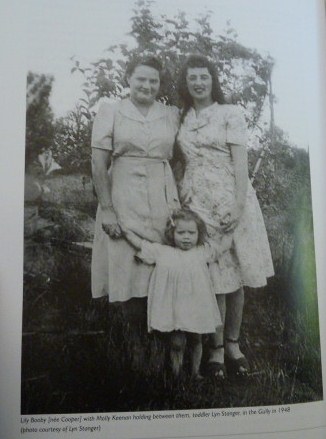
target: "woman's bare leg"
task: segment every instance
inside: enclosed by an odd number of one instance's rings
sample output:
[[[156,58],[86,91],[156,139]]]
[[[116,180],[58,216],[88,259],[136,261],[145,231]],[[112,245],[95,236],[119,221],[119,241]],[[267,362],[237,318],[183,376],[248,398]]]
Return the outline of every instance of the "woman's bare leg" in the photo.
[[[224,362],[224,326],[226,310],[226,304],[225,295],[216,295],[217,302],[221,316],[223,326],[218,327],[215,333],[209,336],[209,362],[217,362],[223,364]]]
[[[239,339],[242,320],[244,301],[244,293],[243,288],[241,288],[235,292],[228,295],[226,303],[225,337],[225,354],[229,362],[229,367],[233,369],[234,372],[239,375],[245,375],[249,372],[250,366],[246,358],[239,348]]]
[[[225,295],[217,295],[216,297],[221,316],[222,326],[219,326],[214,334],[210,334],[209,339],[209,356],[207,366],[207,374],[211,377],[215,379],[224,379],[226,376],[226,371],[224,363],[224,333],[225,309]]]
[[[236,341],[239,339],[243,313],[244,299],[244,293],[243,288],[241,288],[235,292],[226,295],[226,303],[225,326],[225,346],[226,354],[229,358],[236,359],[243,357],[243,353],[240,351],[239,344],[235,342],[228,342],[228,338],[230,340]]]

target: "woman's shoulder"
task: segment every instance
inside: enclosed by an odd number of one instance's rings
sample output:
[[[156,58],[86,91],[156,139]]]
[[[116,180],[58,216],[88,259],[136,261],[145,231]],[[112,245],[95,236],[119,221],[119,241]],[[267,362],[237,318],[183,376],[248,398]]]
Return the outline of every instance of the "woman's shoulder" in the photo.
[[[161,113],[162,116],[165,116],[173,118],[180,118],[180,109],[177,107],[173,105],[169,105],[158,101],[155,103],[157,112]]]
[[[98,106],[99,109],[114,109],[119,107],[123,101],[124,100],[112,100],[102,99],[104,100],[100,100]]]
[[[121,101],[115,101],[101,100],[98,105],[98,109],[96,113],[98,118],[99,117],[105,117],[105,118],[109,117],[113,117],[117,110],[120,106],[121,105]]]
[[[232,104],[224,104],[220,106],[226,118],[242,118],[244,117],[244,113],[242,108],[240,105]]]

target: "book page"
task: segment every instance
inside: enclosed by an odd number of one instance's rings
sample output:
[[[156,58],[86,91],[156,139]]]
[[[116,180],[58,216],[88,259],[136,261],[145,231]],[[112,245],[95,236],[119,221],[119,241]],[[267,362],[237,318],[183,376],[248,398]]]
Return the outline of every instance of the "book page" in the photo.
[[[325,381],[325,259],[325,165],[326,37],[324,1],[210,0],[200,3],[187,0],[143,2],[129,0],[52,2],[45,0],[29,0],[25,2],[1,2],[1,128],[2,138],[1,157],[0,342],[0,432],[1,438],[183,438],[323,438],[326,432]],[[239,344],[250,365],[248,376],[238,376],[229,366],[226,379],[221,381],[208,376],[209,336],[203,334],[203,356],[200,369],[203,379],[195,380],[190,377],[191,337],[187,338],[183,370],[179,379],[171,376],[169,333],[143,333],[144,356],[137,370],[133,366],[132,333],[123,307],[104,298],[91,299],[91,262],[97,204],[90,171],[90,132],[100,102],[114,103],[126,98],[129,89],[122,77],[124,62],[137,47],[150,41],[154,53],[164,59],[170,75],[161,85],[161,101],[180,107],[176,86],[181,62],[190,53],[201,50],[214,61],[227,102],[241,107],[249,128],[248,152],[250,177],[264,217],[275,273],[262,288],[245,288],[245,299]]]

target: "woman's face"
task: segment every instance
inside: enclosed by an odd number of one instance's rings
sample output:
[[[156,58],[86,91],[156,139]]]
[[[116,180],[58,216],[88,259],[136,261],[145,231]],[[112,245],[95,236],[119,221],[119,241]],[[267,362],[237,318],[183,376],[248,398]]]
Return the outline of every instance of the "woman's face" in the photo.
[[[174,232],[174,242],[176,247],[185,250],[189,250],[196,246],[198,242],[198,228],[196,222],[193,220],[181,220],[181,219],[177,221],[176,226]]]
[[[188,90],[190,94],[194,101],[198,101],[204,103],[211,103],[212,99],[212,77],[207,68],[205,67],[197,67],[193,68],[188,68],[187,71],[186,79]]]
[[[154,68],[148,66],[142,65],[138,65],[133,72],[129,78],[130,94],[131,99],[133,102],[145,105],[151,105],[154,101],[159,91],[160,85],[160,79],[159,72]]]

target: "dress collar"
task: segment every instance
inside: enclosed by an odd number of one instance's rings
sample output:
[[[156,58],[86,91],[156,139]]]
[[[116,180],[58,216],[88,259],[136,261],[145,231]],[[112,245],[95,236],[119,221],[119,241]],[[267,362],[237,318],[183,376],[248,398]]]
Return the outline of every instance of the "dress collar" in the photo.
[[[156,101],[150,106],[147,116],[144,116],[133,103],[129,98],[121,100],[120,107],[120,112],[124,115],[130,119],[142,122],[152,121],[156,119],[161,118],[163,114],[162,109],[162,105]]]
[[[216,108],[218,107],[218,103],[214,101],[214,103],[205,108],[200,111],[198,115],[197,115],[195,110],[192,106],[189,110],[186,116],[185,121],[186,124],[188,129],[192,130],[196,130],[205,126],[209,124],[211,116],[215,113]]]

